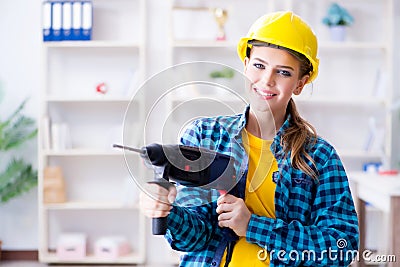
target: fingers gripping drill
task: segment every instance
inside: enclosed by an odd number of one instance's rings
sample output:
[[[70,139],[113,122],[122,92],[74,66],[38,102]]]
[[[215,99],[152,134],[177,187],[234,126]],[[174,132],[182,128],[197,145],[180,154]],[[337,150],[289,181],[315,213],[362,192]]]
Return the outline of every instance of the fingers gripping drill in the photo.
[[[157,184],[167,189],[173,184],[170,181],[189,187],[201,187],[205,189],[216,189],[221,192],[225,193],[234,187],[236,183],[235,171],[233,167],[233,159],[226,155],[202,148],[179,145],[163,145],[154,143],[140,149],[124,146],[114,144],[114,147],[120,148],[139,153],[144,160],[146,165],[154,170],[154,180],[150,182]],[[154,235],[165,235],[167,227],[167,217],[161,218],[152,218],[152,231]]]

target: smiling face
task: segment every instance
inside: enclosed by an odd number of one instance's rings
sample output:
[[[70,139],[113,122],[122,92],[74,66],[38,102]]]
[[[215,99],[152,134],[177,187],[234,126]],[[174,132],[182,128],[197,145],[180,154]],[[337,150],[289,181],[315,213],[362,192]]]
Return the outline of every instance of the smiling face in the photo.
[[[287,106],[292,94],[300,94],[309,77],[308,74],[300,78],[300,61],[292,55],[286,50],[263,46],[253,46],[250,54],[250,58],[245,58],[244,62],[245,66],[245,74],[252,83],[250,87],[250,103],[253,110],[257,112],[263,112],[271,110],[275,120],[282,120],[285,116]]]

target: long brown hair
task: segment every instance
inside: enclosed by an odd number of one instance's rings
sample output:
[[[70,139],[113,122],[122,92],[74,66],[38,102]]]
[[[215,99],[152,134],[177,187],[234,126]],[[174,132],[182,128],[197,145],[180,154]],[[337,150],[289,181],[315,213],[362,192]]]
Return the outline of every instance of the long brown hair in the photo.
[[[291,156],[290,156],[292,164],[295,168],[300,169],[310,176],[314,179],[318,179],[318,173],[312,167],[308,165],[304,157],[309,160],[315,168],[315,163],[311,156],[306,151],[307,146],[314,144],[317,140],[317,133],[315,128],[307,121],[300,116],[295,103],[291,97],[287,107],[286,114],[290,114],[290,126],[283,134],[282,139],[284,150],[287,154],[291,149]],[[311,73],[313,69],[309,60],[302,54],[284,47],[279,48],[287,51],[300,61],[300,78]]]
[[[301,117],[296,107],[294,100],[291,98],[287,107],[286,114],[290,114],[290,125],[283,134],[282,139],[282,145],[286,155],[291,151],[290,157],[293,167],[301,170],[314,179],[318,179],[318,173],[309,165],[307,163],[306,159],[310,161],[311,165],[315,167],[315,163],[311,156],[306,151],[307,146],[315,144],[318,136],[316,130],[311,124]],[[265,46],[278,49],[283,49],[299,60],[300,64],[300,70],[299,79],[311,73],[313,69],[311,62],[303,54],[285,47],[263,42],[251,40],[249,44],[253,46]],[[249,47],[247,51],[247,56],[250,57],[250,52],[251,48]]]
[[[294,100],[290,98],[287,108],[287,114],[291,114],[290,121],[290,127],[285,130],[282,137],[282,141],[284,150],[286,154],[291,150],[291,154],[290,157],[292,164],[294,167],[303,171],[308,175],[317,180],[318,175],[311,166],[309,166],[303,157],[307,158],[315,167],[315,163],[311,156],[307,153],[306,148],[307,146],[315,143],[317,139],[317,134],[315,128],[311,124],[301,117],[297,110]]]

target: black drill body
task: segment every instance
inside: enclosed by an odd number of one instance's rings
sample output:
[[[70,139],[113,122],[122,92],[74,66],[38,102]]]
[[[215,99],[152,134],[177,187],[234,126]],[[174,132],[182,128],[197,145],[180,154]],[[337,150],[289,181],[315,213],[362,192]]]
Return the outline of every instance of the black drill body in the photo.
[[[172,181],[181,185],[189,187],[203,187],[208,189],[227,190],[231,189],[235,184],[236,180],[235,173],[233,166],[233,159],[229,156],[209,150],[201,148],[179,145],[169,145],[151,144],[143,148],[147,152],[141,155],[145,161],[156,167],[162,167],[162,174],[158,173],[157,175],[168,181]],[[161,169],[156,168],[156,172]]]
[[[139,149],[117,145],[113,146],[140,153],[147,166],[154,169],[155,177],[150,183],[155,183],[168,189],[172,185],[170,181],[189,187],[198,187],[206,189],[216,189],[225,192],[227,192],[234,188],[237,181],[233,165],[234,161],[232,157],[206,149],[202,148],[180,145],[163,145],[154,143]],[[153,219],[153,234],[158,235],[162,235],[166,233],[167,223],[167,217]]]

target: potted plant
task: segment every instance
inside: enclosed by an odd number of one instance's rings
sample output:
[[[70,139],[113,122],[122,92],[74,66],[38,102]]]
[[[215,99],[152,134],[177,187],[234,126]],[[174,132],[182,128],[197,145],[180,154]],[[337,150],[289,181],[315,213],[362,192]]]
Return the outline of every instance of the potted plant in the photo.
[[[327,25],[329,27],[331,35],[331,39],[334,41],[344,41],[346,33],[346,27],[352,25],[354,21],[354,19],[347,10],[343,7],[336,3],[332,3],[329,7],[326,15],[322,20],[323,24]]]
[[[33,119],[26,116],[21,113],[25,105],[26,101],[25,99],[18,107],[4,122],[0,117],[0,157],[2,160],[2,165],[0,171],[0,203],[5,203],[14,198],[34,188],[37,184],[37,170],[34,170],[31,164],[20,158],[18,158],[12,155],[12,151],[16,149],[30,139],[34,138],[37,134],[37,128]],[[11,158],[9,162],[5,164],[3,169],[4,160],[7,158]],[[0,261],[1,259],[1,248],[2,242],[0,239]],[[7,153],[9,157],[5,157]]]
[[[37,185],[37,171],[32,168],[32,165],[19,158],[13,157],[3,171],[0,174],[0,202],[4,203],[15,197],[19,196],[23,193],[28,191]],[[26,102],[25,99],[19,106],[5,121],[0,120],[0,154],[3,154],[9,151],[16,149],[28,140],[31,139],[37,135],[37,129],[35,125],[35,121],[33,119],[21,114]]]
[[[216,90],[217,88],[217,94],[223,95],[227,95],[228,91],[224,88],[222,87],[226,87],[230,90],[233,85],[231,84],[235,74],[232,68],[224,68],[220,70],[216,70],[212,71],[209,75],[211,79],[212,77],[213,82],[217,85]]]

